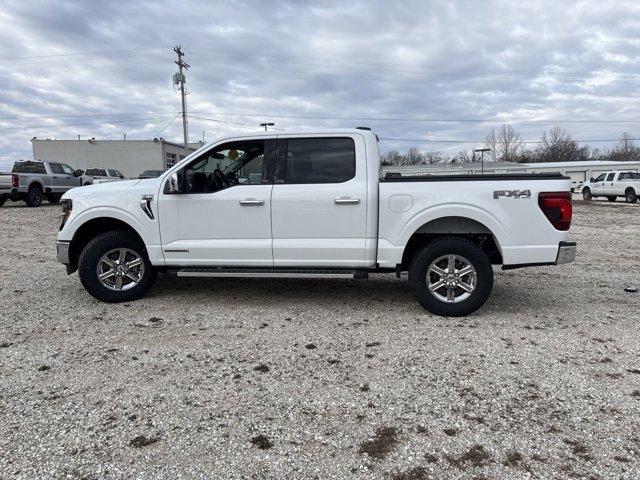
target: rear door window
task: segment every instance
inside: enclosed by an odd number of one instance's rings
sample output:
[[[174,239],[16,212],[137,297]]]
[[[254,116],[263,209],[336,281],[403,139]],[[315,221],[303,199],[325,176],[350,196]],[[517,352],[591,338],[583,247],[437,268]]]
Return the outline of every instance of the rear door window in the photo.
[[[342,183],[354,178],[356,173],[355,144],[352,138],[301,138],[287,140],[286,153],[285,184],[311,184]]]

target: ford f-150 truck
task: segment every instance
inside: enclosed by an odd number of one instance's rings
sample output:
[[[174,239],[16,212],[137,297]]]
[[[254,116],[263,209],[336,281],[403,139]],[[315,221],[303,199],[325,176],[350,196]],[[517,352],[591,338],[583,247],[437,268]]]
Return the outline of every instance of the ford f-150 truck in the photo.
[[[583,199],[589,201],[595,197],[606,197],[609,201],[613,202],[619,197],[624,197],[627,203],[635,203],[640,193],[640,173],[620,171],[612,171],[601,173],[596,179],[592,178],[583,185],[582,191]]]
[[[338,277],[365,278],[371,273],[408,273],[409,284],[418,302],[432,313],[455,316],[468,314],[483,305],[493,287],[493,264],[508,268],[573,262],[577,248],[568,235],[572,214],[569,177],[551,174],[404,177],[390,174],[381,179],[378,137],[366,128],[312,133],[261,134],[224,139],[199,149],[155,179],[123,181],[74,189],[62,196],[63,217],[57,241],[57,256],[71,274],[77,270],[84,288],[97,299],[108,302],[130,301],[146,294],[159,272],[176,274],[181,277]]]
[[[57,203],[65,192],[72,188],[93,183],[91,177],[85,176],[83,170],[76,170],[65,164],[57,162],[41,161],[19,161],[14,164],[12,172],[12,187],[9,193],[3,193],[3,200],[23,201],[30,207],[39,207],[45,198],[51,203]]]

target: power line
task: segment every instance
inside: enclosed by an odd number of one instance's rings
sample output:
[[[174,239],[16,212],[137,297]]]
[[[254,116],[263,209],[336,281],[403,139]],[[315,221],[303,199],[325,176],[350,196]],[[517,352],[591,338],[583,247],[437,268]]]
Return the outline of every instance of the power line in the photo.
[[[52,129],[55,128],[71,126],[103,125],[106,125],[118,123],[127,123],[143,121],[165,119],[166,115],[161,117],[153,117],[141,118],[125,120],[118,120],[99,122],[72,123],[66,124],[41,125],[29,126],[13,127],[1,128],[0,131],[19,130],[28,130],[46,128]]]
[[[238,113],[216,112],[195,112],[207,115],[232,116],[259,117],[288,118],[295,119],[332,120],[357,121],[377,121],[400,122],[453,123],[502,123],[509,124],[532,123],[532,124],[559,123],[640,123],[640,119],[630,120],[600,120],[578,119],[573,120],[565,119],[547,119],[541,120],[525,119],[519,120],[466,118],[456,119],[434,118],[381,117],[348,116],[310,115],[294,115],[262,113]]]
[[[210,118],[198,116],[192,114],[191,117],[197,119],[201,120],[214,122],[218,123],[227,124],[250,127],[257,130],[257,128],[255,124],[251,124],[236,122]],[[282,131],[283,129],[276,128],[272,128],[272,130],[278,130]]]
[[[419,122],[432,123],[479,123],[524,124],[580,123],[589,124],[623,124],[640,123],[640,119],[528,119],[462,118],[425,118],[391,117],[346,116],[318,115],[297,115],[262,113],[202,112],[195,112],[196,114],[205,115],[257,117],[264,118],[268,117],[296,119],[331,120],[359,121]],[[133,113],[121,112],[119,113],[102,113],[68,114],[29,116],[10,116],[0,117],[0,120],[44,119],[61,118],[104,117],[160,115],[173,115],[180,112],[149,112]],[[223,122],[222,121],[206,118],[207,120]],[[237,123],[242,126],[250,124]]]
[[[152,47],[148,48],[120,49],[101,50],[93,51],[72,52],[56,54],[40,55],[17,57],[0,58],[0,61],[10,61],[30,59],[76,56],[109,53],[129,52],[134,51],[141,51],[158,50],[168,48],[166,47]]]
[[[170,115],[178,113],[180,112],[146,112],[144,113],[122,113],[100,114],[86,113],[88,114],[63,114],[59,115],[37,116],[18,116],[0,117],[0,120],[11,120],[34,119],[70,118],[92,117],[131,116],[161,115]]]
[[[154,137],[157,137],[171,125],[180,115],[180,113],[177,113],[167,124],[154,135]]]

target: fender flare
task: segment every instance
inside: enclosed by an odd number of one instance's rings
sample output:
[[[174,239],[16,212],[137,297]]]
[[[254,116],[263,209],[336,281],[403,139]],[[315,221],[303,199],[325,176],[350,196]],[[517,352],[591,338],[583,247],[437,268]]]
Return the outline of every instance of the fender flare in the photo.
[[[476,206],[462,203],[455,203],[451,204],[443,204],[433,206],[419,212],[408,221],[400,234],[400,244],[406,246],[410,238],[423,226],[434,220],[447,217],[459,217],[471,219],[481,224],[485,227],[492,233],[499,249],[503,245],[508,245],[510,237],[507,230],[504,226],[494,215],[487,211]]]
[[[94,207],[83,211],[71,222],[68,234],[70,238],[74,238],[77,231],[87,222],[99,218],[112,218],[123,222],[133,229],[140,237],[146,245],[154,244],[155,242],[147,228],[136,218],[128,212],[122,209],[111,207]]]
[[[46,190],[46,189],[43,182],[41,180],[37,179],[32,179],[29,183],[27,189],[27,193],[35,184],[43,193],[44,194]]]

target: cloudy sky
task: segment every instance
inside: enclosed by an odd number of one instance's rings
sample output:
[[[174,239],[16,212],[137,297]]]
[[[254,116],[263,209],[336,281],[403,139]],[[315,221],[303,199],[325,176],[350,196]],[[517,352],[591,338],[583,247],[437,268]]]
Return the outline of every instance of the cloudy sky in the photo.
[[[370,125],[382,139],[382,148],[404,150],[411,146],[455,154],[459,149],[478,147],[489,129],[510,121],[526,140],[537,141],[544,130],[561,123],[577,139],[602,147],[625,131],[640,137],[640,2],[636,1],[383,1],[379,2],[229,1],[221,2],[75,1],[2,0],[0,14],[0,161],[32,157],[30,138],[83,139],[94,137],[104,139],[141,139],[157,137],[181,141],[180,97],[170,79],[176,69],[173,45],[182,45],[191,68],[187,72],[191,140],[201,139],[204,131],[207,142],[233,133],[254,131],[260,122],[272,121],[282,130]]]

